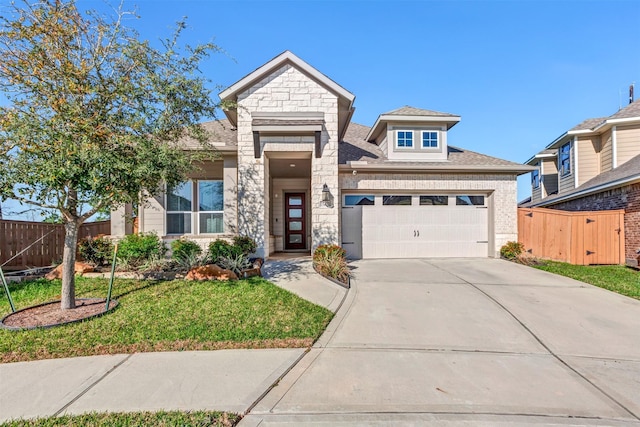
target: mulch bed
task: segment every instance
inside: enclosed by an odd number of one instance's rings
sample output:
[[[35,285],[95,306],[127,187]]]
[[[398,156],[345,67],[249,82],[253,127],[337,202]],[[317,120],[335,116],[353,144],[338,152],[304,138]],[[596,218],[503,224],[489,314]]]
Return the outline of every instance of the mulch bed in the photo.
[[[64,310],[60,309],[60,301],[55,301],[23,309],[7,315],[2,321],[2,325],[10,329],[31,329],[41,327],[50,327],[79,321],[105,314],[105,308],[106,300],[98,298],[89,298],[85,299],[76,299],[76,308]],[[118,305],[118,300],[111,300],[109,310],[110,311]]]

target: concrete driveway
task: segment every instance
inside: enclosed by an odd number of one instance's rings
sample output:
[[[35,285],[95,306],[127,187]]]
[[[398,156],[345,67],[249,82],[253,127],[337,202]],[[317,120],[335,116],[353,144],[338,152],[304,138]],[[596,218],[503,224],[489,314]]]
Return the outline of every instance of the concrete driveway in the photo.
[[[355,281],[343,307],[319,342],[283,380],[255,406],[241,424],[245,426],[312,425],[523,425],[640,425],[640,302],[576,281],[500,260],[488,259],[425,259],[421,260],[367,260],[354,263]]]

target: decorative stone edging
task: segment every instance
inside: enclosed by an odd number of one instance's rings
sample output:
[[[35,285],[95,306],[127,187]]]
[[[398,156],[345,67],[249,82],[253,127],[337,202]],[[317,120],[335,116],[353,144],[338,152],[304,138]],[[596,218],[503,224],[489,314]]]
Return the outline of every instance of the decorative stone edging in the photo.
[[[311,263],[313,264],[313,268],[315,272],[324,278],[338,285],[347,289],[350,289],[351,285],[350,284],[350,277],[349,275],[348,282],[349,283],[344,283],[336,279],[326,275],[320,272],[316,267],[315,263]]]

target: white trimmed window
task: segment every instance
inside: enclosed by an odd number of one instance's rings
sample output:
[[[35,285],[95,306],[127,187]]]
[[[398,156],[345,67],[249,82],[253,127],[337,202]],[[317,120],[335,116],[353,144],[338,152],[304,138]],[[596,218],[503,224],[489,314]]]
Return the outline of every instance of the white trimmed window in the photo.
[[[540,184],[540,180],[539,171],[537,168],[536,170],[532,171],[532,185],[534,189],[535,189],[539,188]]]
[[[396,147],[399,148],[413,148],[413,131],[402,131],[398,130],[396,133]]]
[[[166,205],[167,213],[167,234],[190,234],[192,230],[193,191],[193,185],[192,181],[187,181],[175,187],[167,190],[167,201]]]
[[[185,182],[174,188],[168,189],[167,194],[167,234],[216,234],[224,232],[224,189],[222,180],[195,180]]]
[[[438,132],[436,131],[422,131],[422,148],[438,148],[439,146]]]
[[[562,177],[571,173],[571,141],[562,146],[559,152],[560,173]]]

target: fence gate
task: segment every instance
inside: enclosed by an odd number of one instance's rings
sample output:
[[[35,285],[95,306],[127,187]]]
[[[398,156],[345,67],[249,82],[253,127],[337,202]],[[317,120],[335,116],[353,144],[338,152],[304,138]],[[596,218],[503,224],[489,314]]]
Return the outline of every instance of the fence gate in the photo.
[[[576,212],[539,208],[518,208],[518,239],[525,247],[525,251],[535,257],[566,262],[578,265],[605,264],[624,264],[625,260],[624,223],[624,210]]]

